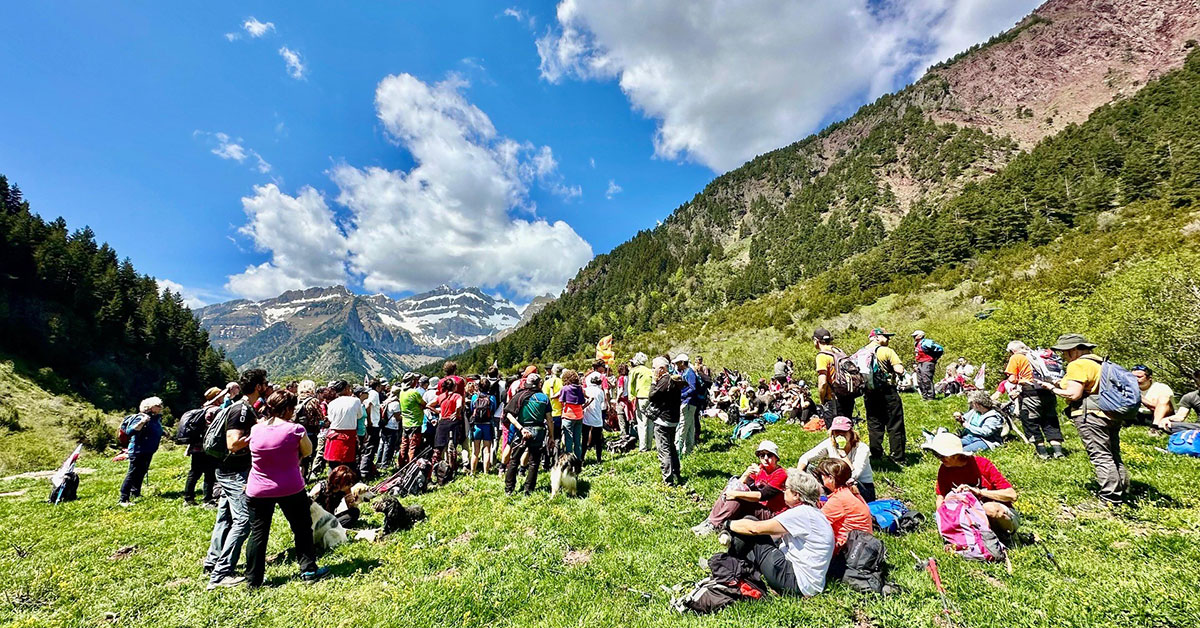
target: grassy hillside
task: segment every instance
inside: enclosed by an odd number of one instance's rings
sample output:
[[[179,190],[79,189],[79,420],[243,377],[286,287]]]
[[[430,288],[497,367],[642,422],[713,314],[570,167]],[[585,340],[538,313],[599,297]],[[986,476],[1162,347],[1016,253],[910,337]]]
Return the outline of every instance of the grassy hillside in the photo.
[[[177,450],[159,454],[148,478],[144,498],[127,510],[114,505],[124,466],[92,457],[82,461],[99,472],[83,478],[79,501],[55,507],[43,503],[46,481],[2,481],[0,492],[29,489],[25,496],[0,498],[0,522],[10,538],[0,556],[0,624],[12,626],[298,626],[543,626],[964,626],[1193,626],[1200,623],[1200,542],[1200,466],[1197,461],[1159,452],[1163,440],[1138,427],[1123,430],[1123,448],[1133,479],[1133,506],[1110,512],[1091,496],[1092,472],[1073,429],[1067,427],[1069,456],[1064,461],[1038,462],[1027,447],[1010,445],[989,454],[1021,492],[1018,505],[1038,543],[1012,551],[1013,574],[1002,566],[965,562],[945,554],[933,525],[905,537],[885,537],[893,578],[904,592],[885,599],[857,594],[835,584],[817,598],[744,603],[707,618],[676,616],[660,587],[693,582],[704,574],[695,561],[720,549],[713,538],[695,539],[687,528],[701,520],[726,479],[752,461],[753,441],[729,445],[725,427],[709,421],[698,453],[683,460],[684,488],[663,487],[653,454],[633,454],[586,467],[587,497],[549,499],[546,477],[533,497],[504,497],[497,477],[465,479],[415,500],[427,509],[429,520],[379,543],[354,542],[320,559],[335,576],[312,586],[299,582],[294,563],[269,567],[266,589],[206,592],[200,565],[214,516],[213,511],[183,506],[179,497],[187,461]],[[877,472],[880,494],[901,497],[928,514],[933,504],[934,459],[912,455],[914,464],[902,472]],[[920,427],[949,426],[957,401],[924,402],[906,395],[911,448]],[[789,465],[821,436],[781,424],[765,435],[779,444]],[[945,616],[929,577],[913,569],[910,553],[937,557],[953,611]],[[276,516],[269,553],[288,547],[284,519]],[[1044,554],[1051,550],[1064,571],[1058,572]]]

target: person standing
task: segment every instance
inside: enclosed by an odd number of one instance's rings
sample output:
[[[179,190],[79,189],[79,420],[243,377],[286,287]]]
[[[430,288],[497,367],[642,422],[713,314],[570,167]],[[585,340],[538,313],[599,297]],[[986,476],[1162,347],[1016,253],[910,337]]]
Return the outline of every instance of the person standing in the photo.
[[[562,376],[564,371],[563,365],[555,363],[550,367],[549,374],[543,384],[542,391],[551,401],[554,432],[560,438],[568,438],[568,434],[563,425],[563,403],[560,393],[564,386],[564,380]],[[555,444],[553,440],[546,444],[553,450]]]
[[[629,378],[630,395],[635,405],[635,417],[639,451],[646,452],[652,449],[654,438],[654,430],[653,423],[647,412],[651,390],[656,378],[650,368],[646,366],[647,357],[646,353],[638,352],[632,357]]]
[[[602,385],[604,375],[598,371],[589,374],[586,378],[583,390],[587,401],[584,407],[582,421],[583,437],[580,456],[580,464],[584,462],[588,448],[594,448],[596,453],[596,460],[598,464],[602,462],[602,454],[604,446],[604,438],[603,434],[604,416],[608,409],[608,399],[603,390]]]
[[[932,401],[935,397],[933,385],[937,362],[944,352],[944,347],[927,338],[925,332],[921,330],[915,330],[912,335],[914,340],[915,367],[917,372],[917,385],[923,399]]]
[[[298,382],[296,388],[298,400],[295,415],[295,422],[305,428],[310,444],[317,444],[324,419],[321,409],[321,401],[318,395],[315,381],[307,379]],[[315,459],[319,457],[319,452],[313,450],[301,462],[302,475],[306,478],[310,475]]]
[[[689,366],[689,355],[680,352],[674,359],[674,363],[679,374],[682,384],[679,427],[675,437],[675,447],[680,457],[694,452],[696,441],[696,424],[698,408],[699,387],[697,373]]]
[[[425,402],[423,398],[423,392],[419,387],[420,375],[410,372],[405,374],[402,384],[402,389],[397,400],[399,407],[400,419],[402,432],[401,441],[398,452],[399,458],[397,465],[401,467],[416,459],[421,443],[421,429],[424,417]]]
[[[394,466],[400,441],[402,426],[402,418],[400,408],[399,396],[402,390],[402,386],[398,385],[391,389],[389,396],[383,402],[383,414],[380,435],[380,449],[376,459],[376,466],[382,468],[390,468]]]
[[[444,460],[449,464],[449,473],[447,478],[451,478],[457,470],[459,462],[459,451],[466,443],[465,416],[465,401],[463,396],[458,393],[454,380],[449,377],[443,377],[439,383],[439,393],[435,401],[438,414],[438,419],[434,441],[434,450],[431,462],[435,465]]]
[[[867,383],[864,399],[864,408],[868,427],[869,445],[873,459],[883,459],[883,443],[886,433],[890,460],[897,465],[905,464],[906,436],[903,405],[895,384],[894,376],[904,374],[904,367],[898,355],[888,345],[892,333],[882,328],[874,328],[869,335],[869,344],[864,348],[872,354],[871,365],[864,377]]]
[[[211,573],[208,589],[238,585],[245,579],[234,575],[243,545],[249,533],[250,514],[246,493],[246,484],[251,468],[251,458],[249,443],[251,429],[258,423],[259,415],[255,407],[267,386],[266,370],[250,369],[242,373],[239,384],[242,396],[221,412],[214,420],[225,424],[227,455],[217,463],[216,478],[221,492],[215,524],[211,535],[209,552],[204,560],[205,570]]]
[[[1017,413],[1026,437],[1035,447],[1036,455],[1043,460],[1053,457],[1057,459],[1066,457],[1062,447],[1063,436],[1057,412],[1057,403],[1055,395],[1037,383],[1038,373],[1034,370],[1031,358],[1038,359],[1024,342],[1013,340],[1006,346],[1010,356],[1005,368],[1006,380],[1008,384],[1017,388]],[[1051,446],[1052,451],[1047,449],[1047,443]]]
[[[375,476],[375,455],[380,445],[382,417],[382,402],[380,394],[382,383],[379,379],[374,379],[367,384],[366,397],[363,403],[366,414],[366,434],[362,441],[362,449],[359,467],[361,477],[368,478]]]
[[[1110,505],[1123,503],[1129,484],[1129,474],[1121,458],[1120,445],[1120,431],[1122,420],[1101,411],[1095,398],[1099,392],[1103,359],[1091,352],[1096,347],[1081,334],[1069,333],[1060,335],[1052,350],[1060,352],[1067,363],[1065,375],[1057,384],[1042,384],[1058,396],[1068,400],[1068,415],[1075,425],[1093,466],[1100,487],[1099,498]]]
[[[143,481],[148,472],[153,457],[160,445],[164,429],[161,424],[162,400],[157,397],[148,397],[139,403],[139,414],[122,426],[122,430],[129,438],[127,451],[128,465],[127,473],[120,489],[119,506],[131,506],[131,498],[140,498]]]
[[[353,394],[353,390],[347,380],[337,380],[330,387],[337,396],[327,404],[327,419],[329,426],[325,441],[324,458],[332,468],[344,464],[356,469],[357,435],[358,422],[363,412],[362,401]]]
[[[203,432],[200,441],[189,445],[186,453],[190,458],[190,465],[184,488],[184,502],[189,505],[196,505],[195,496],[196,485],[203,477],[203,504],[207,507],[216,508],[216,498],[214,497],[216,460],[206,454],[203,447]],[[205,432],[220,409],[221,401],[223,400],[222,389],[218,387],[210,387],[205,394],[205,403],[203,407]]]
[[[833,338],[830,332],[824,328],[817,328],[813,334],[814,346],[817,352],[815,362],[819,402],[824,406],[829,417],[843,416],[848,417],[853,416],[856,400],[856,395],[839,393],[834,385],[837,374],[838,365],[846,358],[846,354],[833,345]]]
[[[526,466],[527,472],[524,488],[526,495],[531,494],[536,487],[542,449],[547,439],[553,440],[555,436],[551,423],[552,413],[551,399],[541,391],[541,378],[535,371],[525,376],[523,387],[515,393],[506,406],[506,415],[515,433],[515,444],[510,440],[509,461],[505,470],[505,492],[510,495],[515,489],[517,476],[523,455],[528,454]]]
[[[677,375],[672,375],[669,370],[670,364],[668,358],[660,356],[653,359],[654,385],[650,391],[646,411],[647,416],[653,421],[655,443],[664,482],[670,485],[681,485],[679,454],[676,448],[677,432],[680,421],[682,391],[684,386],[681,378]]]

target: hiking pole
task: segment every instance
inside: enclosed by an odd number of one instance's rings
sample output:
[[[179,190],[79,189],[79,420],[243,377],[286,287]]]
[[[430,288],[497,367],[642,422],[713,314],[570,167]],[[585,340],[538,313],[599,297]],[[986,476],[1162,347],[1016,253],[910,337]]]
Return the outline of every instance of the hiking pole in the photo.
[[[910,551],[910,555],[917,561],[913,569],[926,571],[930,576],[939,595],[943,608],[944,613],[951,613],[946,597],[947,593],[942,583],[935,559],[933,557],[923,560],[914,552]]]

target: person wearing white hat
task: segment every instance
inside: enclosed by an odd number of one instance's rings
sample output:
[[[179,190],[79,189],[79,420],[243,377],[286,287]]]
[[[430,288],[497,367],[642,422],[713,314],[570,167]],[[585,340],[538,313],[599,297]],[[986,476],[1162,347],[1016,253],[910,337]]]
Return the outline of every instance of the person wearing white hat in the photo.
[[[699,383],[697,374],[689,364],[690,358],[685,352],[676,355],[672,361],[675,365],[683,382],[683,388],[681,394],[680,419],[680,425],[675,437],[675,445],[680,457],[694,452],[697,436]]]
[[[655,380],[653,370],[645,365],[648,358],[645,353],[637,352],[631,360],[631,367],[629,371],[629,392],[635,406],[635,412],[637,427],[637,433],[638,451],[647,452],[653,448],[654,432],[652,419],[647,415],[647,409],[650,392]]]
[[[725,489],[715,502],[708,517],[702,522],[691,529],[694,534],[701,536],[713,533],[727,521],[752,516],[760,520],[766,520],[788,508],[782,494],[787,478],[787,470],[779,465],[779,448],[773,441],[763,440],[756,449],[757,463],[749,465],[740,478],[730,478]]]
[[[953,491],[966,491],[975,495],[986,513],[993,531],[1010,535],[1016,531],[1019,520],[1019,516],[1013,505],[1017,498],[1017,491],[989,459],[964,450],[961,438],[950,432],[940,432],[921,446],[942,460],[935,485],[936,507],[940,507],[946,495]]]

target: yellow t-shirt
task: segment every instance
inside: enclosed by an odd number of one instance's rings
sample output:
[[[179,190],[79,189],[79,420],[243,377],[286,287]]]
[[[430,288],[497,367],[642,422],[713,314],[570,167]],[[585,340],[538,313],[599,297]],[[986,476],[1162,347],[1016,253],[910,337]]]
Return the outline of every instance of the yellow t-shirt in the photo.
[[[1074,381],[1082,383],[1084,392],[1089,395],[1098,393],[1101,370],[1101,364],[1093,354],[1087,354],[1069,363],[1066,368],[1064,381]]]
[[[563,408],[563,404],[556,396],[562,388],[563,384],[561,377],[556,377],[552,376],[544,383],[542,392],[550,398],[552,411],[552,417],[558,417],[562,416]]]
[[[827,401],[834,396],[832,388],[832,380],[836,373],[836,364],[833,354],[822,352],[818,352],[815,362],[815,369],[818,375],[824,372],[827,378],[829,384],[826,388],[819,391],[820,399],[822,403]]]
[[[893,375],[897,372],[895,367],[904,365],[896,352],[888,346],[879,346],[876,350],[875,354],[876,358],[880,364],[889,375]]]

